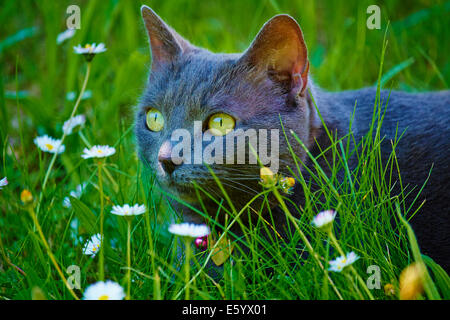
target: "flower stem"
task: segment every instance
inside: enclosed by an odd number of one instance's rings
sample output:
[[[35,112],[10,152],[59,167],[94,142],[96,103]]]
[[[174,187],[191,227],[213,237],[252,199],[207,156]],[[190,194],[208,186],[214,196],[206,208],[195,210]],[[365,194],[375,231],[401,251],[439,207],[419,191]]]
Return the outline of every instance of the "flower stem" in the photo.
[[[357,285],[352,278],[350,274],[346,273],[346,275],[350,282],[351,282],[357,293],[361,299],[362,300],[364,300],[364,297],[360,291]]]
[[[53,156],[50,163],[45,175],[42,186],[42,189],[40,194],[38,203],[37,208],[37,213],[38,215],[40,211],[40,207],[46,187],[49,177],[55,162],[58,155],[59,148],[62,146],[66,136],[66,132],[63,132],[63,135],[61,139],[61,142]],[[82,97],[86,89],[87,84],[89,77],[91,68],[91,64],[89,61],[87,64],[87,68],[84,80],[82,86],[82,87],[69,119],[70,122],[75,115],[80,103]]]
[[[366,284],[357,272],[353,265],[348,266],[352,272],[355,276],[360,284],[371,300],[374,300],[374,298],[367,286]],[[331,229],[330,229],[328,233],[329,236],[333,244],[341,255],[345,257],[346,256],[339,244]]]
[[[78,132],[78,133],[80,137],[87,147],[89,148],[93,147],[91,145],[85,136],[82,132],[81,130],[79,131]]]
[[[191,243],[190,238],[186,237],[185,238],[185,284],[186,282],[185,289],[185,300],[189,300],[190,298],[190,261],[191,247]]]
[[[343,251],[334,235],[334,234],[330,227],[330,230],[328,231],[328,235],[331,240],[333,244],[336,248],[338,251],[340,255],[345,256],[345,255],[344,251]]]
[[[65,277],[54,256],[43,233],[32,205],[29,205],[27,209],[32,219],[37,230],[46,250],[49,257],[62,280],[69,291],[74,298],[74,299],[79,300],[78,296],[76,295],[68,283],[66,278]]]
[[[147,233],[148,238],[150,255],[152,268],[152,273],[154,274],[155,280],[154,280],[153,281],[153,287],[155,297],[156,295],[155,293],[159,292],[159,286],[160,288],[159,280],[155,279],[159,279],[159,276],[156,269],[155,260],[154,256],[155,256],[154,252],[153,239],[151,232],[150,217],[150,212],[148,209],[145,214],[145,218]]]
[[[330,277],[321,262],[317,254],[313,248],[305,235],[298,225],[297,222],[290,212],[285,203],[283,199],[275,186],[271,186],[271,190],[280,204],[281,208],[286,215],[291,221],[305,244],[308,250],[316,261],[319,266],[327,277],[329,282],[333,288],[339,299],[343,300],[343,298],[339,291]]]
[[[99,279],[100,281],[104,281],[104,230],[104,202],[103,191],[102,172],[103,164],[102,160],[98,160],[98,177],[99,181],[100,203],[100,207],[101,205],[100,214],[100,227],[101,243],[99,257]]]
[[[119,191],[119,187],[117,183],[112,176],[107,167],[104,167],[104,170],[106,175],[113,185],[113,188],[115,192],[118,192]]]
[[[126,300],[130,300],[131,296],[130,297],[131,285],[131,220],[127,219],[128,224],[127,229],[127,277],[127,291]]]

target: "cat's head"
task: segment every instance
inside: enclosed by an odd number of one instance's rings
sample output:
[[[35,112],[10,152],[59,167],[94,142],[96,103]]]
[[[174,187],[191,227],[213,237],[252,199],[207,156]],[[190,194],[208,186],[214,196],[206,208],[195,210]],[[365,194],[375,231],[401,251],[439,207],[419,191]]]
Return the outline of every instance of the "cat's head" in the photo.
[[[139,155],[145,166],[154,170],[161,186],[178,197],[192,203],[197,199],[193,182],[220,200],[222,194],[205,161],[220,180],[228,194],[236,204],[244,204],[261,190],[259,172],[260,166],[248,146],[249,141],[265,164],[276,172],[288,173],[287,165],[295,171],[295,165],[289,152],[280,121],[297,155],[303,160],[306,154],[291,136],[290,129],[307,145],[311,143],[318,120],[308,90],[311,82],[308,78],[309,66],[306,47],[300,27],[294,19],[287,15],[278,15],[269,20],[262,28],[248,49],[243,54],[215,54],[191,44],[172,29],[150,8],[143,6],[141,10],[150,41],[152,63],[147,86],[141,98],[136,116],[136,132]],[[231,148],[230,134],[236,134],[235,145]],[[238,144],[245,140],[244,146]]]

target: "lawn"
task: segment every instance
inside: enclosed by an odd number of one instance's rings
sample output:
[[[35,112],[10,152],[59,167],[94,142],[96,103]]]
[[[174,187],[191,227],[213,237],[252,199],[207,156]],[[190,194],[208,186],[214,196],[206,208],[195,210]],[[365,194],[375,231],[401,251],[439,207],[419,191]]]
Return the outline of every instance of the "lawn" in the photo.
[[[166,201],[171,196],[162,192],[154,180],[153,173],[138,160],[133,125],[135,107],[144,88],[151,62],[147,36],[141,18],[139,1],[20,1],[6,0],[0,11],[0,111],[2,122],[0,129],[0,179],[7,176],[8,184],[0,190],[0,299],[82,299],[89,286],[101,280],[111,280],[121,285],[130,299],[399,299],[399,274],[414,262],[428,265],[428,272],[423,275],[424,288],[420,299],[450,298],[449,277],[435,264],[421,254],[406,220],[414,213],[403,211],[402,201],[405,194],[391,194],[392,183],[384,173],[396,171],[395,152],[388,163],[380,163],[378,155],[380,135],[366,136],[358,170],[348,173],[343,181],[325,177],[317,164],[310,168],[314,181],[321,186],[319,193],[308,192],[308,182],[303,185],[306,203],[299,216],[283,205],[287,200],[281,189],[271,185],[261,188],[260,197],[267,200],[269,193],[277,199],[293,226],[288,243],[262,238],[256,229],[248,227],[248,250],[240,251],[236,245],[229,259],[226,226],[218,226],[210,221],[216,235],[225,241],[216,241],[216,249],[223,248],[223,277],[212,277],[205,266],[214,251],[193,249],[187,257],[189,264],[177,258],[176,238],[167,229],[177,214]],[[216,52],[234,53],[245,50],[265,21],[277,13],[288,13],[300,23],[308,47],[312,78],[323,88],[334,91],[378,85],[385,89],[398,89],[411,92],[448,89],[450,78],[448,27],[450,2],[420,0],[407,3],[399,0],[377,2],[381,9],[381,29],[369,30],[366,26],[368,1],[311,1],[251,0],[208,1],[164,0],[145,2],[171,26],[194,44]],[[341,225],[326,233],[311,225],[312,218],[327,207],[336,209]],[[57,44],[57,36],[66,29],[67,7],[74,4],[81,9],[80,27],[70,39]],[[33,140],[44,135],[64,140],[65,151],[57,156],[38,148]],[[329,271],[328,264],[340,254],[351,251],[361,257],[344,272]],[[147,209],[131,221],[110,213],[114,205],[143,204]],[[107,49],[88,63],[72,47],[96,42],[104,43]],[[82,158],[83,149],[95,145],[108,145],[115,148],[115,154],[104,158]],[[336,157],[335,170],[345,169],[351,151],[337,139],[332,147]],[[74,112],[87,118],[84,126],[67,135],[63,133],[63,124]],[[99,253],[92,257],[84,253],[85,243],[98,232],[105,236]],[[260,208],[233,210],[233,200],[223,197],[223,209],[230,214],[230,223],[238,223],[238,216]],[[290,169],[297,182],[302,181],[299,167]],[[381,117],[384,105],[379,101],[375,114]],[[81,195],[71,193],[83,184]],[[372,193],[375,185],[380,192]]]

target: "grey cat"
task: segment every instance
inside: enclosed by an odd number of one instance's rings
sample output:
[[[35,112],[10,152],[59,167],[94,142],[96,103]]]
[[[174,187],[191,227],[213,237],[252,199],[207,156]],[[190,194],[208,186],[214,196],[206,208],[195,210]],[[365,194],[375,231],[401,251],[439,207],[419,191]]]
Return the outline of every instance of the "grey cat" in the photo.
[[[137,111],[135,130],[140,158],[146,166],[155,171],[158,182],[163,188],[195,207],[200,209],[193,181],[213,195],[220,197],[221,193],[206,165],[184,163],[183,155],[176,159],[171,156],[174,143],[170,136],[175,129],[184,128],[193,132],[194,121],[202,121],[204,130],[210,129],[211,119],[232,122],[233,129],[281,129],[280,119],[287,131],[292,130],[315,157],[330,143],[312,100],[312,96],[328,129],[342,136],[347,134],[354,107],[357,100],[352,130],[357,143],[368,132],[372,120],[376,88],[371,88],[333,93],[324,91],[314,84],[310,77],[307,50],[301,29],[295,20],[287,15],[278,15],[269,20],[261,29],[249,48],[243,54],[215,54],[191,44],[172,29],[150,8],[143,6],[141,10],[150,41],[152,64],[148,82]],[[450,91],[414,94],[395,91],[381,91],[381,99],[385,102],[390,95],[381,133],[384,137],[382,148],[384,162],[392,151],[390,140],[395,138],[396,132],[404,133],[396,149],[403,185],[423,186],[433,165],[429,180],[416,203],[420,204],[426,199],[421,211],[411,221],[422,250],[448,271],[450,266],[449,209],[450,167]],[[259,191],[259,164],[213,164],[211,167],[223,184],[238,210]],[[279,142],[280,172],[288,173],[287,167],[296,167],[283,136]],[[200,223],[205,219],[183,206],[175,203],[176,209],[183,212],[185,220]],[[218,205],[213,200],[204,199],[203,208],[218,221],[223,223],[223,215],[215,216]],[[307,164],[311,163],[304,149],[288,134],[288,138],[299,158]],[[302,189],[297,185],[292,196],[295,203],[303,203]],[[284,225],[286,220],[278,208],[274,207],[275,224]],[[350,158],[348,162],[351,170],[357,165],[356,159]]]

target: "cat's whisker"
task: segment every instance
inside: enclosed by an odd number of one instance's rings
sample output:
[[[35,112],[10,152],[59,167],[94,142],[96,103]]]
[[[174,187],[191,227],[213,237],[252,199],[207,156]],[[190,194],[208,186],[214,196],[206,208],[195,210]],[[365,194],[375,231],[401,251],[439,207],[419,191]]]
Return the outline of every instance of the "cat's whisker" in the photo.
[[[260,192],[261,191],[258,191],[252,188],[247,185],[240,183],[232,179],[224,178],[225,181],[231,182],[241,186],[245,188],[246,188],[252,192],[256,194]]]
[[[218,191],[213,188],[206,186],[201,188],[204,190],[200,190],[199,188],[199,193],[202,194],[209,193],[209,196],[214,196],[213,198],[217,200],[221,198],[223,198],[222,197]],[[206,196],[208,196],[207,194]]]
[[[253,196],[254,195],[255,195],[254,193],[250,191],[239,187],[235,185],[226,183],[224,181],[223,185],[226,186],[231,189],[234,189],[245,194]],[[235,198],[232,200],[239,201],[240,201],[240,199]]]

